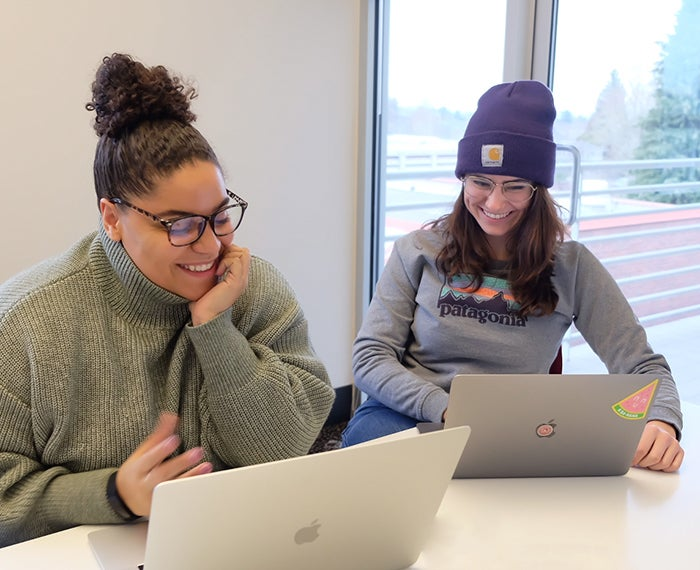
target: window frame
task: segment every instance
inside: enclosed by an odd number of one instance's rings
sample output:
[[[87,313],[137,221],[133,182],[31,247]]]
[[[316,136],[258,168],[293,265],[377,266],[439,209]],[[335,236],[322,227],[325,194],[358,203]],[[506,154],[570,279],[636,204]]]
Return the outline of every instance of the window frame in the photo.
[[[389,47],[387,42],[391,0],[363,0],[361,4],[361,28],[363,35],[361,39],[360,111],[358,164],[357,245],[356,327],[357,331],[371,299],[378,279],[381,273],[379,249],[384,247],[384,203],[382,194],[385,183],[386,148],[383,133],[384,110],[388,104],[387,68]],[[507,0],[505,60],[503,66],[503,82],[526,77],[539,80],[551,87],[554,48],[553,41],[556,24],[557,0]]]

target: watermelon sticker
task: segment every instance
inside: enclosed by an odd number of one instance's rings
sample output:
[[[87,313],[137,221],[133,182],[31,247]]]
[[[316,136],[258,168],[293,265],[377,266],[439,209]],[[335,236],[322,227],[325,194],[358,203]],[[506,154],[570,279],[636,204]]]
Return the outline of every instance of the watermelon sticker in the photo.
[[[644,418],[646,416],[659,381],[657,378],[651,383],[624,399],[616,403],[612,407],[613,411],[619,416],[625,419],[635,420]]]

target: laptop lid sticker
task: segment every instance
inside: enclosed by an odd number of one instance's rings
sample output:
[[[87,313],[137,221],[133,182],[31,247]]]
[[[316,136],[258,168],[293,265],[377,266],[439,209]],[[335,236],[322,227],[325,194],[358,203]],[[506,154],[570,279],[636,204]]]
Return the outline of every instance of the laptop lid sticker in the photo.
[[[657,378],[654,381],[620,401],[612,405],[613,410],[620,418],[631,420],[636,420],[645,418],[650,406],[659,381]]]

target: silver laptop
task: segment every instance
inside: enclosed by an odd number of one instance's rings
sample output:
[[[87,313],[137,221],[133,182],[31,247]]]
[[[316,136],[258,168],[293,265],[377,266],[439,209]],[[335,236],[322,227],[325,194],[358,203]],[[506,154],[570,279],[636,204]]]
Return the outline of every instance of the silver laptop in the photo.
[[[141,562],[146,570],[211,569],[322,569],[383,570],[405,568],[417,559],[429,535],[433,520],[469,436],[469,428],[462,427],[421,435],[412,430],[357,446],[254,466],[239,468],[160,484],[154,492],[150,522],[133,525],[120,525],[94,531],[87,536],[94,552],[103,570],[135,570]]]
[[[658,381],[656,376],[641,374],[619,375],[557,375],[458,375],[452,381],[445,428],[469,424],[472,435],[455,471],[455,478],[575,476],[605,476],[625,474],[629,469],[645,424],[648,411],[653,402]]]

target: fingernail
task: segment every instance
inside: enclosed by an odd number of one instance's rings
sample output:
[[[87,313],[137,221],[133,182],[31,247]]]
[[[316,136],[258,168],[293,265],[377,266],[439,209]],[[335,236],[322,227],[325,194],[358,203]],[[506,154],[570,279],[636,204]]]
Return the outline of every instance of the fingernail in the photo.
[[[170,448],[175,449],[179,444],[179,436],[178,436],[174,434],[169,436],[164,440],[163,444],[166,448]]]

